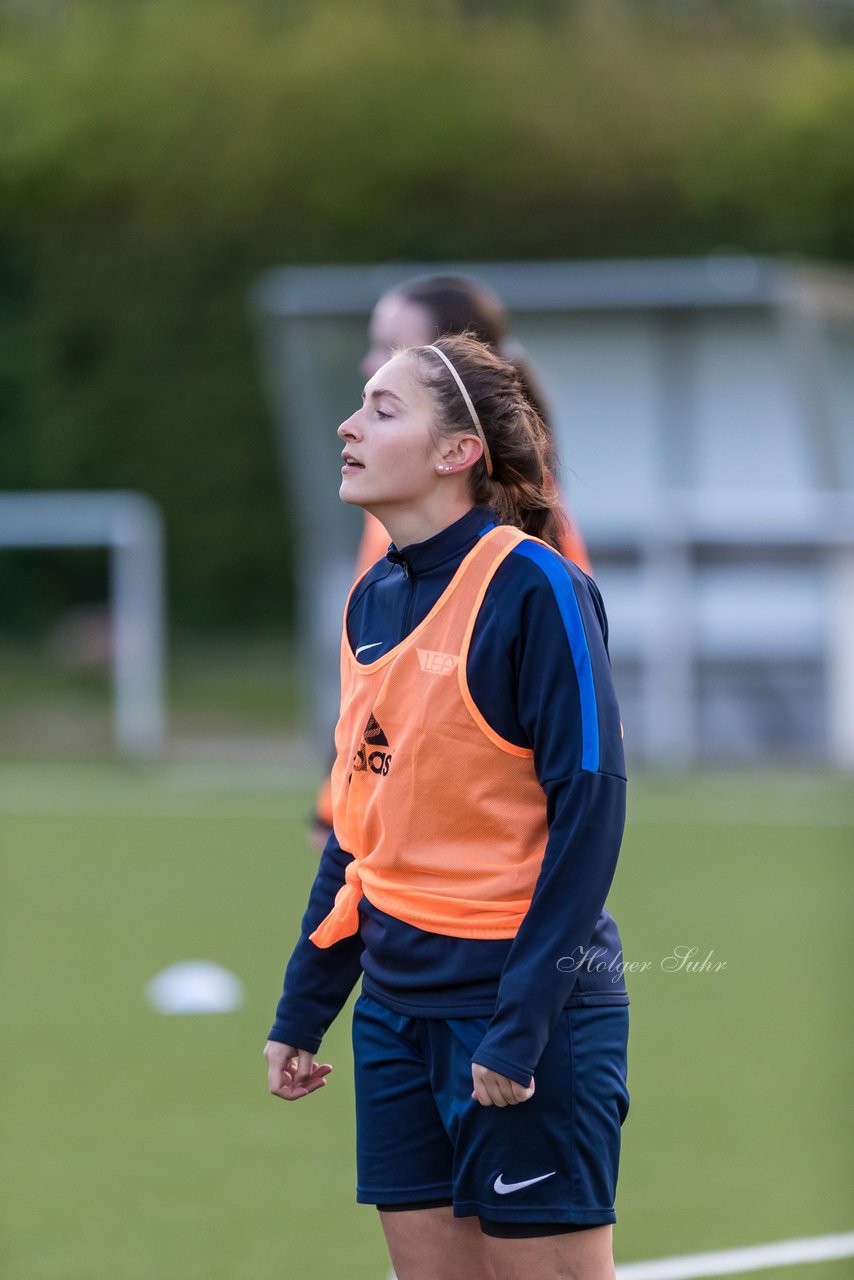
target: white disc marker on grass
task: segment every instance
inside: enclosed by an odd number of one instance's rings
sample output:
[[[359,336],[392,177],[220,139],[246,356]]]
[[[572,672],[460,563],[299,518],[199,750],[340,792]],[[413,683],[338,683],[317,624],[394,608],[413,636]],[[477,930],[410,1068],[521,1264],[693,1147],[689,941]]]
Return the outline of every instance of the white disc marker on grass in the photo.
[[[171,1015],[216,1014],[232,1012],[240,1008],[244,1001],[244,986],[233,973],[214,963],[201,961],[189,961],[170,966],[155,976],[146,986],[146,996],[153,1008],[159,1012]]]

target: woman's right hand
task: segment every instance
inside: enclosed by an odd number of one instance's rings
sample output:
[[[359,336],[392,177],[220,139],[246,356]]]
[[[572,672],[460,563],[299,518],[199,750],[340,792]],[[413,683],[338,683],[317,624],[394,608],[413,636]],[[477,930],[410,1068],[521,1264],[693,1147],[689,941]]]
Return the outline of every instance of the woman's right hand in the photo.
[[[264,1053],[268,1066],[268,1082],[270,1093],[287,1101],[298,1100],[325,1086],[325,1077],[334,1069],[328,1064],[317,1064],[311,1052],[274,1041],[268,1041]]]

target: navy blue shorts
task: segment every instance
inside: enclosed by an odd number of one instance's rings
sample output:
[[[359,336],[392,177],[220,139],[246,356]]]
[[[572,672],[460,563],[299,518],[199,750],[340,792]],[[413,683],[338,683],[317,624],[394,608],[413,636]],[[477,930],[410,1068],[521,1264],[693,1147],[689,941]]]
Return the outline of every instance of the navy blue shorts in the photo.
[[[357,1001],[353,1020],[357,1129],[358,1202],[399,1206],[441,1200],[453,1203],[455,1216],[479,1216],[492,1222],[600,1225],[613,1222],[621,1127],[629,1106],[626,1078],[628,1011],[623,1005],[564,1009],[535,1073],[536,1092],[528,1101],[509,1107],[484,1107],[472,1099],[471,1059],[489,1024],[488,1017],[453,1020],[415,1018],[393,1012],[363,994]]]

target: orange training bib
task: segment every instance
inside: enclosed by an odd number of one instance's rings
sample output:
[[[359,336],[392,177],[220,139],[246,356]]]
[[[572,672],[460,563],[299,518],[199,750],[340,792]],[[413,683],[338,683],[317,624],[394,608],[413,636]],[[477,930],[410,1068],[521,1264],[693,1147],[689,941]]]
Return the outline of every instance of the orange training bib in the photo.
[[[477,616],[488,586],[503,559],[527,536],[511,526],[498,526],[483,536],[461,564],[451,583],[422,623],[394,649],[369,665],[356,662],[344,629],[341,660],[342,711],[336,731],[337,757],[332,776],[333,826],[340,845],[354,857],[332,910],[310,937],[323,948],[358,930],[358,904],[363,894],[379,909],[415,927],[442,934],[467,938],[506,938],[514,936],[529,906],[547,841],[546,799],[535,774],[531,750],[507,742],[490,728],[473,702],[466,680],[467,656]]]

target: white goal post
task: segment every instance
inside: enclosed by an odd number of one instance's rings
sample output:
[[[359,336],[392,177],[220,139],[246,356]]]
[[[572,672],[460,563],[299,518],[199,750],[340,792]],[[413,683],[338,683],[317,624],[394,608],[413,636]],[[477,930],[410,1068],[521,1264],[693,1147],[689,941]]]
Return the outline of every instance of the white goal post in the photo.
[[[163,522],[159,508],[148,497],[132,492],[0,492],[0,546],[22,548],[64,548],[106,546],[110,552],[110,609],[112,636],[113,730],[117,750],[132,757],[155,757],[162,749],[165,730],[165,616]]]

